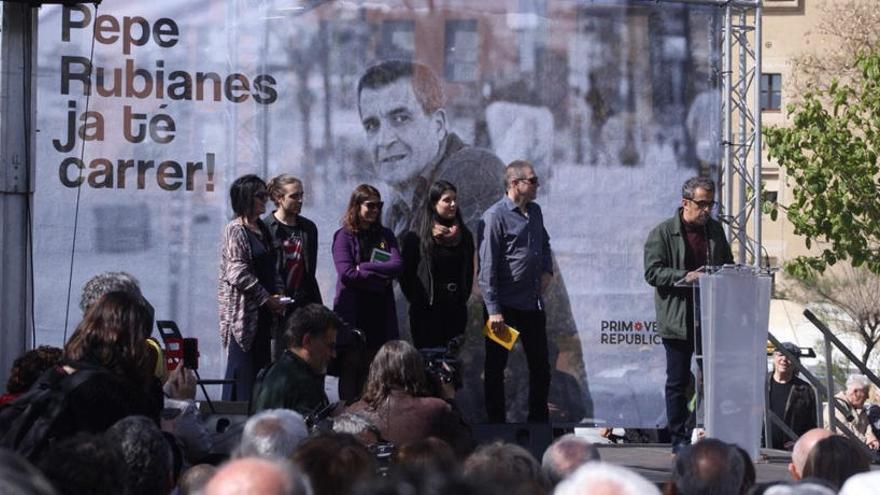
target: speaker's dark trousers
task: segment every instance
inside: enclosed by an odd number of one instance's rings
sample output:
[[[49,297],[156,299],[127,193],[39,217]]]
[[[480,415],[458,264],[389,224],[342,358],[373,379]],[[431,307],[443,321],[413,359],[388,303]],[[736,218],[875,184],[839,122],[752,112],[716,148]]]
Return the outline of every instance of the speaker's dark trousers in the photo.
[[[668,427],[673,445],[690,443],[691,427],[694,423],[694,412],[688,411],[688,404],[696,386],[700,385],[698,380],[695,380],[690,370],[691,366],[691,361],[695,351],[695,345],[694,332],[689,328],[686,340],[662,338],[666,356],[666,372],[665,395]],[[698,349],[700,343],[698,329],[696,343]],[[702,359],[698,359],[698,369],[702,369]]]

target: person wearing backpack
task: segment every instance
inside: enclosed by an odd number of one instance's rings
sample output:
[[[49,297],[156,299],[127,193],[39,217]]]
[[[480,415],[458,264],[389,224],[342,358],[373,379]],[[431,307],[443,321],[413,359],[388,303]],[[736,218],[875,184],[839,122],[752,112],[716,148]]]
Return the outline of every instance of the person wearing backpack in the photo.
[[[65,345],[61,362],[43,374],[31,390],[0,410],[0,446],[15,450],[32,461],[37,460],[49,444],[80,432],[101,433],[122,418],[132,415],[143,415],[158,423],[163,400],[161,388],[152,375],[145,341],[152,329],[152,313],[145,298],[121,292],[109,292],[90,308]]]

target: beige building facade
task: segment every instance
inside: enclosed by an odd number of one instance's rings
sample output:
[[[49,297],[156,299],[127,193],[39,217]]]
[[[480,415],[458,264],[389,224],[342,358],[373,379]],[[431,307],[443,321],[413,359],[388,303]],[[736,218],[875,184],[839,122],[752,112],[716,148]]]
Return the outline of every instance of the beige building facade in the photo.
[[[822,15],[828,11],[822,4],[833,6],[835,0],[763,0],[762,35],[762,119],[763,126],[787,125],[790,120],[787,116],[785,108],[796,95],[790,84],[793,78],[792,58],[809,51],[822,52],[824,40],[815,32]],[[781,267],[784,263],[800,255],[805,255],[809,253],[801,236],[795,235],[791,224],[786,221],[784,210],[780,210],[775,222],[766,214],[762,216],[762,243],[773,266]],[[764,148],[762,177],[765,195],[775,199],[781,206],[790,203],[790,188],[786,188],[785,171],[769,158]]]

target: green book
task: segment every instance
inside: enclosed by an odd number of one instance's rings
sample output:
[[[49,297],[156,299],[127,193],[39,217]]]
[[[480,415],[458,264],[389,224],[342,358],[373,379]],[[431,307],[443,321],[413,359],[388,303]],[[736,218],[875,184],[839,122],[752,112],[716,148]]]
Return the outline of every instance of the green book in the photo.
[[[370,262],[388,262],[391,258],[391,253],[387,251],[378,248],[374,248],[371,255]]]

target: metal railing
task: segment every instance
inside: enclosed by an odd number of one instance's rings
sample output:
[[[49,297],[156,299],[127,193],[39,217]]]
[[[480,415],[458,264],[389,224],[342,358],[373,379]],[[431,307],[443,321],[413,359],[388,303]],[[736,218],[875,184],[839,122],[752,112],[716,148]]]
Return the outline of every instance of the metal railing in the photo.
[[[835,412],[840,411],[845,416],[850,414],[849,410],[834,397],[832,346],[836,348],[870,380],[875,386],[880,387],[880,379],[844,344],[836,337],[830,328],[809,310],[804,310],[803,314],[823,335],[826,372],[826,379],[824,383],[800,363],[799,358],[784,348],[778,340],[772,334],[768,333],[768,338],[776,350],[787,356],[795,368],[815,389],[817,393],[816,409],[817,423],[820,427],[825,427],[821,404],[826,403],[826,411],[830,425],[828,429],[841,432],[846,436],[858,443],[872,459],[876,460],[877,453],[864,444],[848,426],[840,423]],[[780,418],[767,407],[767,423],[781,429],[786,438],[796,440],[797,436]],[[769,427],[765,433],[765,438],[770,439]]]

